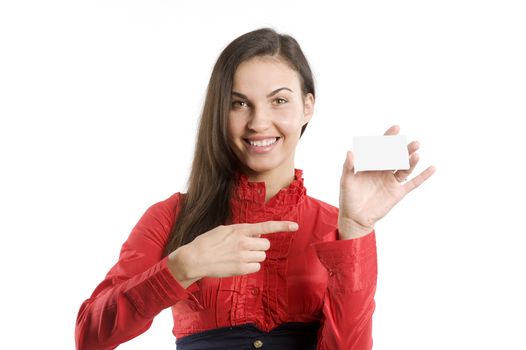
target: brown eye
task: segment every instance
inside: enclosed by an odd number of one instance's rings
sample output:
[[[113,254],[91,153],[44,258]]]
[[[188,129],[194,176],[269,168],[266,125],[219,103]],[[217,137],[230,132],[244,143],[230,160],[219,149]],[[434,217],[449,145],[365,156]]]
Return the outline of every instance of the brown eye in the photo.
[[[242,107],[246,106],[246,102],[245,101],[237,100],[238,101],[233,101],[232,103],[232,107],[236,108],[237,107]]]
[[[277,98],[275,101],[279,104],[283,104],[287,103],[287,100],[286,100],[282,98]]]

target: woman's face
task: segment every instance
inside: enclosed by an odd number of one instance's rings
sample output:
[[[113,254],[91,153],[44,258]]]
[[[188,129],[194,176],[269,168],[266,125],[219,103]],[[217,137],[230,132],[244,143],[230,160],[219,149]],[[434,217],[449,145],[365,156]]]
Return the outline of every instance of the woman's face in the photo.
[[[303,93],[301,88],[299,75],[283,61],[274,57],[264,56],[250,59],[240,64],[235,72],[232,93],[232,103],[228,119],[228,125],[229,143],[240,162],[244,171],[252,181],[259,181],[268,176],[275,179],[285,177],[289,177],[293,174],[295,150],[299,140],[302,127],[312,118],[314,99],[313,95],[309,93],[302,99]]]

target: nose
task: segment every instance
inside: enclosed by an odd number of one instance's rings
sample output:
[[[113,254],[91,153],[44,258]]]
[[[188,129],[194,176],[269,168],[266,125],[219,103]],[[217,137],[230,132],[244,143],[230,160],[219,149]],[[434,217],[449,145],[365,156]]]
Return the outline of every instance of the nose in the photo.
[[[271,124],[269,113],[264,110],[263,108],[259,107],[253,107],[249,120],[247,124],[247,128],[255,132],[260,132],[266,130]]]

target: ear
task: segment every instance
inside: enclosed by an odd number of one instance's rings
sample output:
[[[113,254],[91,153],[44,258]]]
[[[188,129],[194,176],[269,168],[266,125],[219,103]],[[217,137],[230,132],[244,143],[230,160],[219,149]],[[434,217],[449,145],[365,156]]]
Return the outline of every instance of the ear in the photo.
[[[303,121],[303,125],[304,125],[310,121],[313,115],[314,111],[314,107],[315,101],[314,97],[312,93],[309,93],[304,96],[304,113],[303,111],[304,116]]]

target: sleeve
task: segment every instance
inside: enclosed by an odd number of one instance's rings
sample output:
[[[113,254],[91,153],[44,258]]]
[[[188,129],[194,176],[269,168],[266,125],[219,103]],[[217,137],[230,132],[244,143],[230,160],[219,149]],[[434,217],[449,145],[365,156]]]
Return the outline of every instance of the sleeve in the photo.
[[[327,242],[314,243],[314,248],[321,263],[327,269],[329,278],[323,306],[323,313],[320,329],[318,333],[318,350],[335,350],[339,349],[352,350],[367,350],[372,349],[372,318],[375,307],[374,295],[376,290],[377,276],[377,258],[375,233],[373,229],[368,235],[356,239],[344,240],[335,240]],[[338,238],[337,229],[330,234]]]
[[[187,289],[183,288],[172,275],[167,266],[167,257],[161,258],[176,213],[174,208],[178,203],[179,193],[165,200],[149,207],[132,230],[127,240],[122,246],[118,261],[110,270],[103,281],[97,286],[90,298],[83,302],[78,313],[75,331],[76,349],[114,349],[120,344],[141,334],[150,328],[154,317],[164,309],[183,299],[190,298],[197,300],[191,292],[197,285],[193,284]]]

